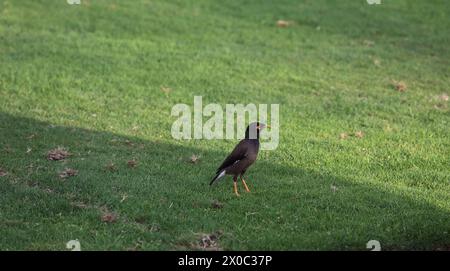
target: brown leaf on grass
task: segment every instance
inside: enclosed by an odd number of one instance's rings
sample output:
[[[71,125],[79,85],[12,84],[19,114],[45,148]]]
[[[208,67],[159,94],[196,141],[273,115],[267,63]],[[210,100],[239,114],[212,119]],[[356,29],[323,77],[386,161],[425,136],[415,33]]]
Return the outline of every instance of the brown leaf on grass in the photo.
[[[160,226],[157,224],[153,224],[149,227],[149,231],[152,232],[156,232],[160,231]]]
[[[87,209],[91,207],[87,204],[83,202],[72,202],[71,205],[78,208],[83,209]]]
[[[450,245],[443,245],[445,246],[440,246],[433,249],[433,250],[438,251],[446,251],[446,252],[450,251]]]
[[[48,193],[46,194],[50,194],[54,192],[53,190],[49,188],[45,188],[44,190],[43,188],[43,192]]]
[[[348,138],[348,134],[344,132],[342,133],[340,133],[339,137],[341,137],[339,138],[343,140]]]
[[[137,166],[138,164],[137,160],[133,159],[131,161],[130,159],[127,163],[127,164],[129,168],[133,168]]]
[[[113,172],[117,171],[117,168],[115,164],[111,162],[105,166],[105,170],[108,171]]]
[[[117,215],[113,213],[105,213],[107,214],[102,214],[101,220],[103,221],[101,222],[112,223],[113,223],[117,221]]]
[[[101,216],[101,221],[104,222],[108,223],[112,223],[116,222],[118,217],[117,214],[113,213],[114,212],[105,211]]]
[[[222,235],[223,235],[223,231],[220,230],[213,233],[195,233],[196,240],[194,241],[183,241],[179,243],[179,247],[184,250],[186,249],[191,250],[196,250],[215,251],[219,251],[223,250],[219,245],[219,240]]]
[[[378,67],[381,66],[381,61],[378,59],[377,58],[373,59],[373,61],[374,65]]]
[[[172,89],[168,87],[163,87],[162,85],[161,90],[161,91],[165,93],[167,96],[172,90]]]
[[[361,138],[364,136],[364,133],[361,131],[357,131],[357,133],[356,131],[354,135],[356,136],[354,137]]]
[[[59,177],[64,178],[62,179],[72,177],[77,175],[78,173],[78,171],[70,168],[66,168],[66,169],[59,173]]]
[[[434,104],[434,108],[438,110],[445,110],[447,108],[447,104],[445,103],[439,103],[435,105]]]
[[[407,89],[408,88],[406,83],[403,81],[393,81],[393,85],[396,90],[400,92],[405,92]]]
[[[144,241],[143,241],[139,239],[138,239],[136,243],[134,244],[135,245],[127,248],[126,247],[126,251],[137,251],[141,250],[143,245],[144,245]]]
[[[219,200],[214,200],[211,205],[212,208],[215,209],[220,209],[224,207],[224,204],[218,201]]]
[[[109,9],[113,11],[115,11],[117,9],[117,5],[115,4],[111,4],[110,6],[109,4]]]
[[[375,42],[370,40],[364,40],[363,43],[363,45],[367,47],[371,47],[374,46]]]
[[[0,169],[0,177],[6,176],[8,173],[4,170],[1,168]]]
[[[37,135],[34,134],[32,134],[27,137],[25,138],[28,139],[32,139]]]
[[[221,235],[223,234],[222,231],[217,231],[217,232],[210,234],[202,234],[198,243],[199,247],[200,248],[204,250],[221,250],[221,249],[218,244],[218,241]]]
[[[292,23],[289,21],[282,20],[278,20],[276,23],[277,26],[280,27],[289,27]]]
[[[101,217],[101,221],[103,222],[112,223],[116,222],[117,218],[117,216],[116,215],[112,213],[107,213],[109,214],[103,214]]]
[[[128,196],[126,193],[122,195],[122,200],[121,198],[120,203],[123,203],[128,197]]]
[[[70,156],[70,153],[63,148],[62,147],[58,147],[58,148],[51,150],[47,153],[47,159],[49,160],[56,161],[63,160],[69,156]]]
[[[133,147],[135,145],[132,141],[128,140],[125,140],[124,143],[128,146]]]
[[[194,164],[198,163],[200,158],[201,157],[194,154],[192,154],[192,156],[190,158],[190,162]]]

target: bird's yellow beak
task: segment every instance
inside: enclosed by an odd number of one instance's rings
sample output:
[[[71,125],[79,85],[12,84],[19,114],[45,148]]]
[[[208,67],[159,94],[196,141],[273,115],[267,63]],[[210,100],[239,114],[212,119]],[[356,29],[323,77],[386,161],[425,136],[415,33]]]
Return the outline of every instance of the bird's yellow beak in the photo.
[[[271,128],[271,126],[270,125],[266,125],[263,127],[267,128]],[[256,128],[259,130],[261,130],[261,126],[258,125]]]

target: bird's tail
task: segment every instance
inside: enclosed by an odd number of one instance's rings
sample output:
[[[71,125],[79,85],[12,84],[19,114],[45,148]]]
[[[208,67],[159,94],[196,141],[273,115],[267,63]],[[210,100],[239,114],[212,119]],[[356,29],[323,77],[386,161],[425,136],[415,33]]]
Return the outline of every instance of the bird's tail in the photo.
[[[211,180],[210,185],[211,185],[216,181],[223,177],[225,174],[226,173],[225,170],[221,170],[223,171],[218,172],[215,177]]]

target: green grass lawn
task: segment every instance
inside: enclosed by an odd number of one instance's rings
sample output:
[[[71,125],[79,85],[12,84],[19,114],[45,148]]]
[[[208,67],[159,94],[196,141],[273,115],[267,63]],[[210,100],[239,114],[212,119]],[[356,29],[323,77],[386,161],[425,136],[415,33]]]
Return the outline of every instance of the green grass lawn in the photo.
[[[66,1],[36,0],[0,0],[0,250],[65,250],[68,240],[79,239],[82,250],[203,250],[199,240],[214,233],[219,241],[206,249],[244,250],[366,250],[366,242],[372,239],[380,241],[383,250],[450,249],[450,116],[448,96],[450,92],[450,4],[446,1],[382,0],[382,5],[368,5],[366,1],[287,0],[279,1],[185,1],[141,0],[131,1],[81,0],[81,5],[68,5]],[[204,103],[280,104],[280,145],[275,151],[262,151],[247,177],[252,193],[234,196],[230,177],[213,187],[208,185],[217,167],[236,144],[237,140],[173,140],[170,130],[175,118],[170,115],[172,106],[178,103],[192,104],[194,95],[202,95]],[[72,155],[62,161],[47,161],[47,152],[58,147],[66,148]],[[63,179],[58,176],[66,167],[78,170],[77,176]],[[291,22],[287,28],[276,27],[279,19]],[[407,89],[398,92],[395,82],[403,82]],[[192,154],[200,157],[197,163],[189,163]],[[138,161],[134,168],[127,165],[130,160]],[[357,131],[363,131],[363,137],[353,136]]]

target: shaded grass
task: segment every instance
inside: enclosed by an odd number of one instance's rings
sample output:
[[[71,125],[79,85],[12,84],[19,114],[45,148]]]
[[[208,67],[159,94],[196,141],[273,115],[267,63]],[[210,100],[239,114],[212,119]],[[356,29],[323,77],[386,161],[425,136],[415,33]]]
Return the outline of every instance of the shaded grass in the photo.
[[[7,245],[6,249],[63,249],[64,241],[77,238],[85,249],[193,249],[186,245],[195,243],[194,237],[200,233],[222,231],[220,245],[226,249],[360,249],[367,239],[382,240],[384,247],[399,249],[423,248],[446,243],[449,216],[446,210],[426,202],[414,188],[403,189],[346,179],[325,173],[284,166],[267,160],[259,161],[251,175],[253,192],[238,198],[234,197],[229,183],[211,189],[206,182],[210,176],[211,163],[219,163],[223,153],[204,149],[171,145],[87,130],[61,127],[50,128],[49,124],[2,114],[1,119],[6,129],[2,130],[9,140],[23,141],[29,132],[37,135],[26,142],[35,150],[28,154],[25,161],[19,161],[25,155],[18,149],[10,148],[8,156],[11,160],[3,162],[10,171],[6,181],[2,181],[2,244]],[[45,146],[66,146],[73,153],[70,159],[60,162],[45,160]],[[63,180],[57,177],[57,172],[68,166],[81,169],[79,176]],[[118,222],[111,224],[101,222],[100,217],[104,208],[118,213]],[[188,163],[190,153],[199,153],[202,157],[200,164]],[[137,168],[130,168],[125,164],[131,156],[141,162]],[[18,123],[23,129],[23,135],[8,136]],[[117,166],[117,171],[111,172],[102,165],[113,161]],[[449,195],[436,193],[434,202],[445,199]],[[224,204],[223,208],[217,209],[212,204],[215,199]],[[335,193],[331,192],[330,184],[339,187]]]

